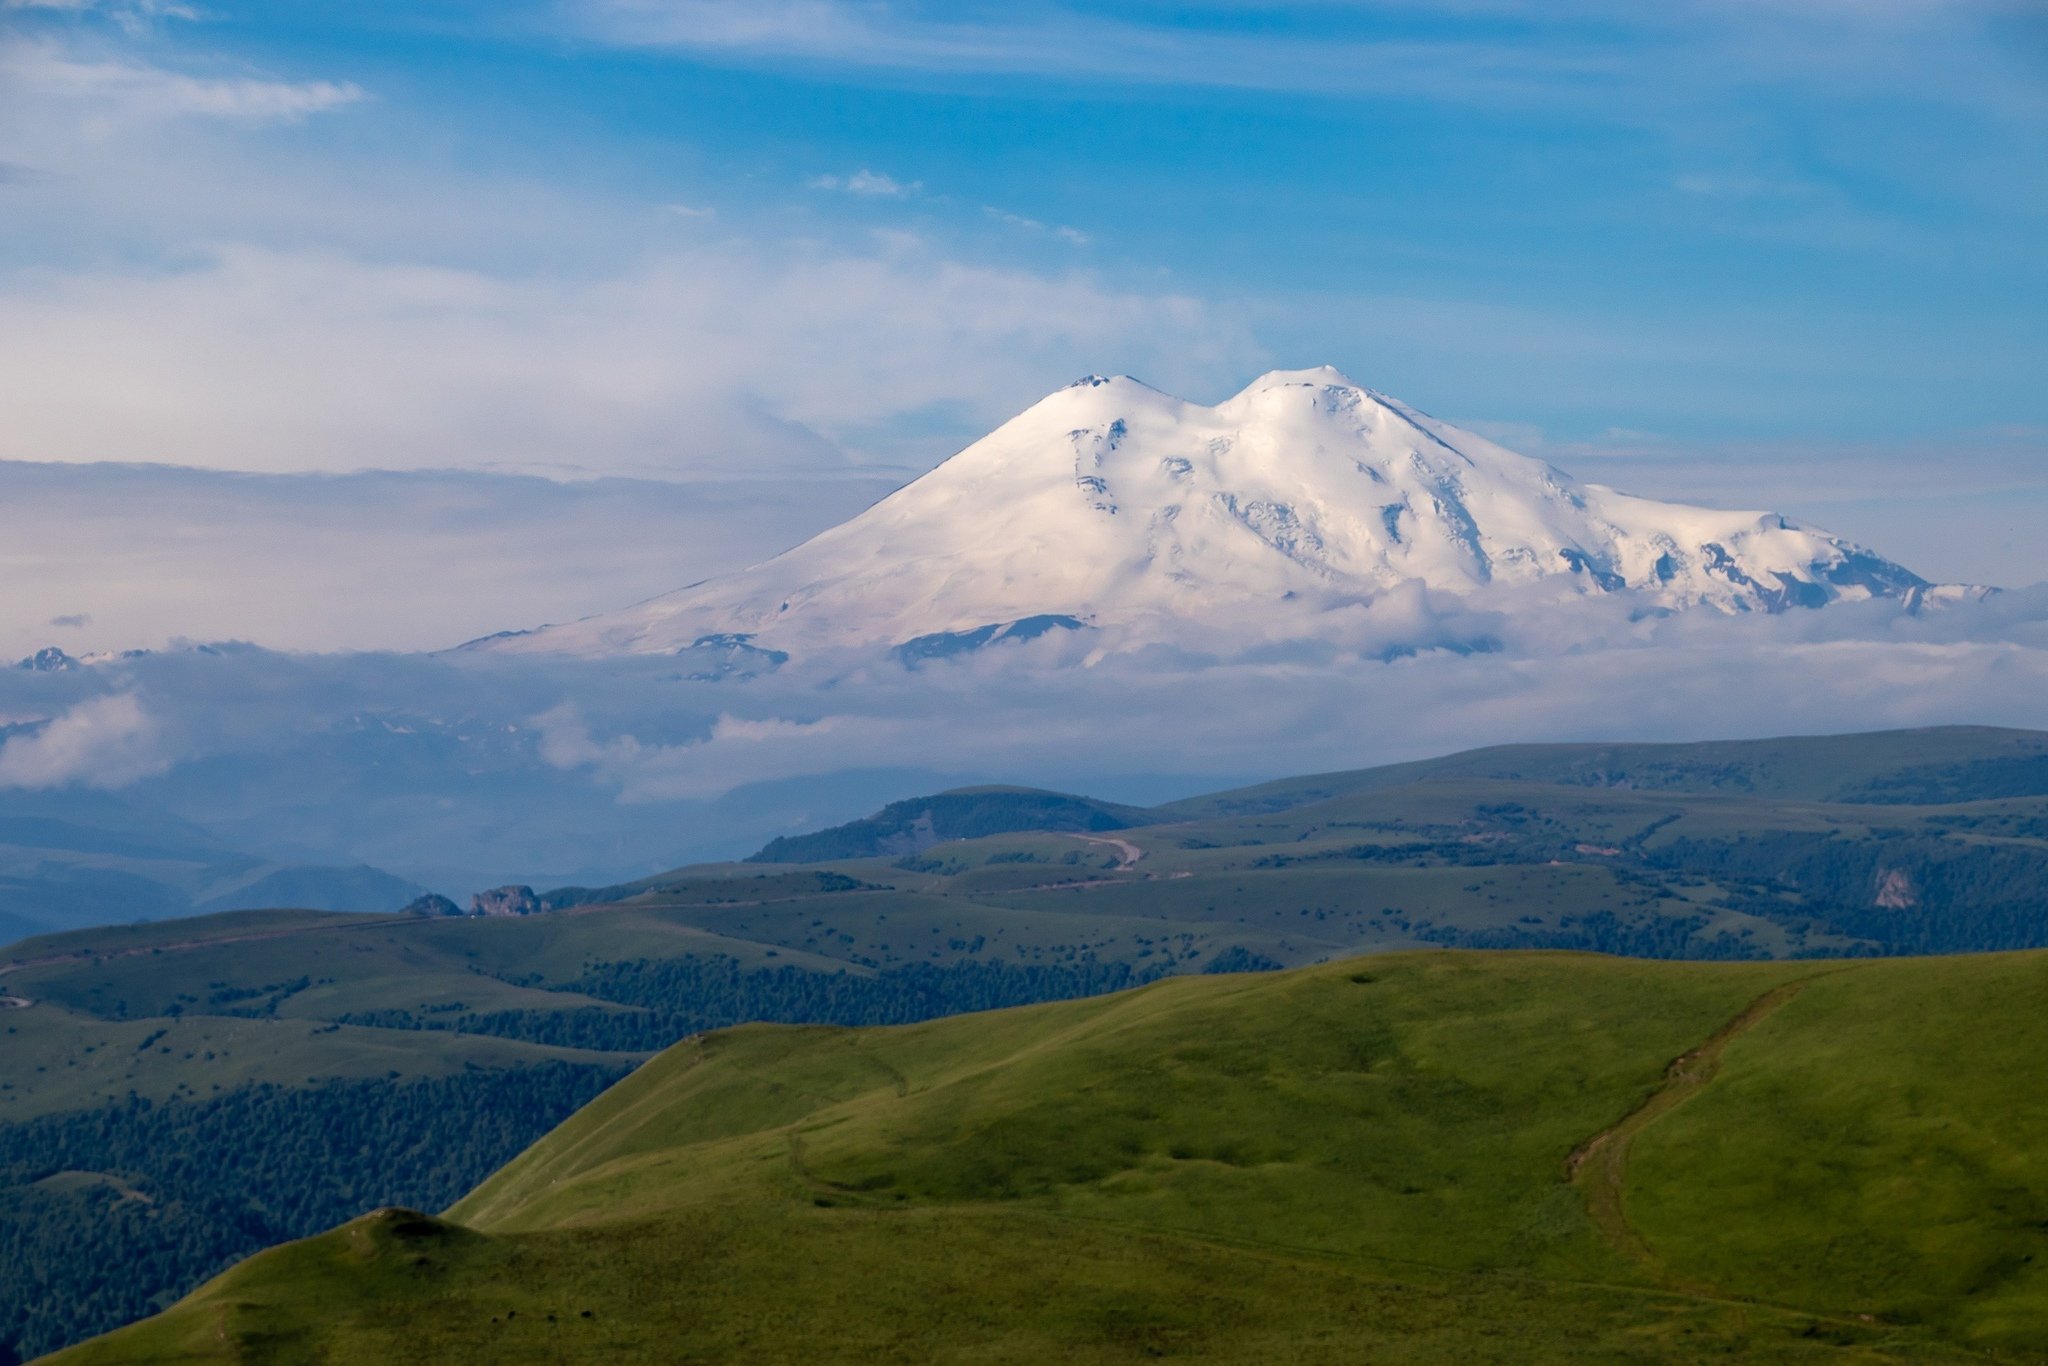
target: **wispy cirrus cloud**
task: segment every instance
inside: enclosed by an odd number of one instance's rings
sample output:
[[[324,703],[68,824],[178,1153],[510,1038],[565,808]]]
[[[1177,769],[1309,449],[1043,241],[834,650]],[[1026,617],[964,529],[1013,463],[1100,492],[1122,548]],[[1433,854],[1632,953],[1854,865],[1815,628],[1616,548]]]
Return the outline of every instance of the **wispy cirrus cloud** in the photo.
[[[1879,4],[1813,0],[1771,5],[1749,0],[1679,0],[1650,6],[1626,0],[1308,0],[1163,6],[1031,1],[1005,5],[922,3],[918,0],[557,0],[558,12],[573,30],[600,41],[742,61],[793,62],[846,71],[1023,76],[1096,84],[1111,94],[1135,84],[1314,92],[1342,96],[1457,101],[1575,100],[1623,122],[1642,117],[1645,98],[1660,106],[1735,78],[1772,84],[1890,92],[1933,102],[1970,103],[2027,98],[2018,73],[1997,70],[1986,29],[2004,16],[2000,7],[1947,0],[1902,0]],[[1959,83],[1930,75],[1961,61],[1980,71],[1978,80]]]
[[[200,10],[179,0],[0,0],[0,11],[42,11],[80,16],[90,14],[102,14],[131,36],[146,33],[158,20],[196,21],[203,16]]]
[[[22,42],[0,47],[0,80],[8,84],[12,98],[41,100],[77,108],[89,124],[103,128],[110,123],[198,118],[244,123],[295,122],[367,99],[366,90],[351,81],[284,81],[253,76],[200,76],[131,60],[82,58],[52,42]]]
[[[902,198],[914,196],[923,190],[922,182],[900,180],[890,175],[864,168],[849,175],[824,174],[811,177],[806,183],[811,189],[837,191],[861,197]]]
[[[190,6],[170,0],[0,0],[0,10],[37,10],[75,13],[100,12],[193,20],[199,18],[199,11]]]
[[[1619,70],[1612,58],[1591,51],[1539,49],[1503,40],[1447,39],[1429,34],[1317,36],[1158,21],[1159,11],[1132,17],[1036,4],[1000,8],[879,3],[874,0],[564,0],[568,23],[592,38],[625,45],[681,49],[741,59],[785,59],[844,67],[967,75],[981,73],[1134,83],[1396,94],[1510,94],[1564,81],[1589,80]]]
[[[992,206],[984,206],[984,213],[986,217],[1005,226],[1034,234],[1048,234],[1073,246],[1087,246],[1091,240],[1088,234],[1071,226],[1048,223]]]

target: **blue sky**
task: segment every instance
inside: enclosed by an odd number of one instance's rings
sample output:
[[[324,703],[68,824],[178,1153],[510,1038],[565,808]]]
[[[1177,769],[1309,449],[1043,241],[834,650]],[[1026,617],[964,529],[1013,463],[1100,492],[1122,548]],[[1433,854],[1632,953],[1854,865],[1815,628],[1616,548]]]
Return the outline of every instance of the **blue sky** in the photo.
[[[511,0],[503,4],[205,0],[0,0],[0,457],[172,462],[253,471],[454,467],[684,478],[760,474],[792,480],[923,468],[1078,372],[1128,371],[1189,397],[1215,401],[1267,368],[1321,363],[1595,478],[1654,494],[1779,507],[1841,529],[1940,577],[2048,578],[2037,528],[2048,509],[2048,21],[2039,4],[1905,0],[1503,0],[951,5],[821,0]]]

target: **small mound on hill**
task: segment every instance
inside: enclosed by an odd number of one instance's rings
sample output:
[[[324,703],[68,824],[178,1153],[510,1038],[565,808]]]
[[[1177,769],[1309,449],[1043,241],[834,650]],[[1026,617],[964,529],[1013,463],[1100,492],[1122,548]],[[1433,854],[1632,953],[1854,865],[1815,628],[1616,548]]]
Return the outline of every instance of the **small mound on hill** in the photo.
[[[943,841],[1033,831],[1070,833],[1111,831],[1151,822],[1147,810],[1067,794],[1016,787],[975,787],[892,803],[871,817],[804,835],[778,837],[746,861],[772,863],[812,863],[915,854]]]

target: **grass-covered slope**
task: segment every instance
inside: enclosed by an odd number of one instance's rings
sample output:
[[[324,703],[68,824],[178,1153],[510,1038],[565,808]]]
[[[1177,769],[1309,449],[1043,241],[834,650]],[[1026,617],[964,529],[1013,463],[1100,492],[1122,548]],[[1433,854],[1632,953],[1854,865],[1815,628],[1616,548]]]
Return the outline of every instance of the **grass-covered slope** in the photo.
[[[438,1219],[389,1212],[254,1258],[156,1318],[75,1349],[63,1362],[188,1361],[1140,1360],[1163,1355],[1241,1361],[1940,1360],[2048,1351],[2048,1113],[2036,1081],[2048,1030],[2048,956],[2028,954],[1870,963],[1676,964],[1570,955],[1392,954],[1279,974],[1174,980],[1120,995],[872,1031],[754,1026],[685,1041],[613,1088]]]
[[[0,1360],[62,1345],[187,1292],[231,1257],[386,1203],[443,1200],[563,1114],[556,1092],[522,1077],[607,1077],[687,1035],[749,1021],[890,1025],[992,1007],[1092,995],[1170,974],[1307,964],[1364,952],[1432,947],[1578,949],[1652,958],[1806,958],[2048,947],[2048,735],[1981,728],[1699,745],[1548,746],[1481,751],[1403,768],[1309,778],[1153,814],[1021,789],[974,789],[913,803],[826,836],[869,855],[819,863],[698,865],[605,889],[556,889],[544,915],[498,919],[256,911],[50,936],[0,949]],[[292,1147],[264,1159],[274,1184],[347,1193],[285,1220],[233,1164],[190,1163],[249,1110],[284,1105],[310,1130],[332,1108],[352,1105],[386,1116],[385,1137],[441,1164],[405,1180],[377,1149]],[[488,1154],[452,1146],[421,1097],[471,1087],[526,1126]],[[119,1303],[89,1304],[76,1292],[110,1262],[130,1268]],[[184,1233],[141,1211],[178,1206]]]

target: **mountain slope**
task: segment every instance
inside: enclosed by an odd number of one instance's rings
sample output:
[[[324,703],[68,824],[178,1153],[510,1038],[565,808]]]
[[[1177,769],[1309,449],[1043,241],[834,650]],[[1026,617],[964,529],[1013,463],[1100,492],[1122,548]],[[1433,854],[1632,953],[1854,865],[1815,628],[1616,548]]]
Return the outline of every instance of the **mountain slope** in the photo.
[[[1180,401],[1126,377],[1091,377],[1052,395],[870,510],[757,567],[586,621],[472,643],[497,651],[691,653],[716,670],[772,668],[776,654],[849,646],[895,645],[913,660],[1011,638],[1093,627],[1124,643],[1296,638],[1337,614],[1412,584],[1456,597],[1532,591],[1552,599],[1625,594],[1642,610],[1776,611],[1872,597],[1918,598],[1929,586],[1912,573],[1851,543],[1769,513],[1719,511],[1644,500],[1576,480],[1556,468],[1439,421],[1326,369],[1272,372],[1215,408]]]
[[[1961,1360],[2048,1348],[2048,1239],[2033,1192],[2048,1184],[2048,1115],[2031,1082],[2048,1015],[2048,959],[2039,954],[1854,964],[1676,965],[1559,955],[1410,954],[1246,978],[1176,980],[1122,995],[881,1030],[747,1028],[685,1041],[591,1104],[438,1219],[391,1211],[252,1259],[157,1318],[79,1348],[58,1360],[1070,1360],[1342,1361]]]

